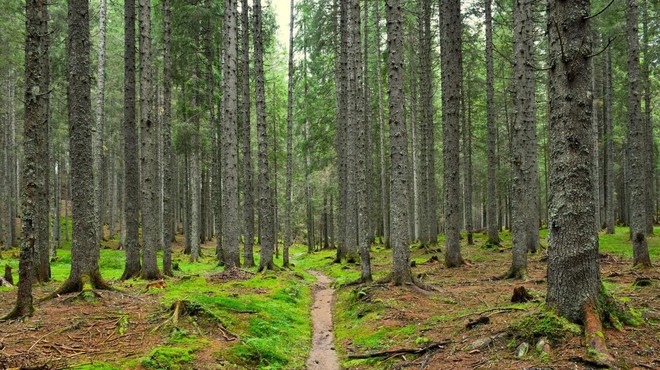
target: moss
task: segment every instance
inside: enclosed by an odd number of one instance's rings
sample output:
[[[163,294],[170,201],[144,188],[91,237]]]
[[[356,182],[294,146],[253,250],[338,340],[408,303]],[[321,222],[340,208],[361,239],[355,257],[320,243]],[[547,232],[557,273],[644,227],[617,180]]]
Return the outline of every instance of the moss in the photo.
[[[195,348],[163,347],[157,347],[151,351],[149,356],[141,360],[141,365],[147,369],[167,369],[172,370],[187,369],[191,369],[195,359],[194,353]]]
[[[119,370],[120,368],[111,365],[103,362],[93,362],[88,364],[74,365],[70,368],[72,369],[79,370]]]
[[[628,307],[624,301],[617,301],[611,294],[604,284],[601,287],[601,291],[598,297],[598,311],[604,323],[608,323],[618,330],[622,330],[624,325],[637,326],[642,324],[643,320],[641,316],[641,312],[631,307]]]
[[[561,341],[569,336],[578,335],[581,333],[581,329],[578,325],[571,323],[566,319],[555,314],[547,310],[543,309],[539,311],[526,316],[518,322],[513,324],[509,329],[510,334],[515,338],[521,341],[533,342],[543,337],[548,338],[551,342],[556,343]]]

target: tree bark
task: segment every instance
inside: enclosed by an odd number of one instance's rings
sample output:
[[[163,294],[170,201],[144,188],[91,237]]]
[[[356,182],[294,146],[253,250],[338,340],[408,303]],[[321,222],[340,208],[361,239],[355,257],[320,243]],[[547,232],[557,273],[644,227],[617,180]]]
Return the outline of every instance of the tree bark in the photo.
[[[223,237],[223,248],[224,262],[228,268],[240,267],[240,255],[239,246],[240,226],[238,214],[238,165],[237,161],[238,151],[237,124],[237,52],[237,5],[236,0],[227,0],[225,4],[224,27],[224,54],[225,58],[223,78],[224,90],[223,107],[224,111],[222,123],[222,168],[223,182],[222,205]]]
[[[403,12],[401,0],[387,0],[386,5],[388,56],[389,106],[390,143],[391,161],[391,185],[390,210],[392,257],[393,264],[392,277],[392,282],[398,285],[406,284],[412,281],[410,262],[408,219],[409,181],[407,153],[407,138],[405,124],[404,69],[403,22]]]
[[[102,164],[103,160],[104,143],[105,95],[106,29],[107,0],[100,0],[99,21],[98,59],[96,80],[97,82],[96,116],[94,132],[93,151],[95,178],[94,188],[95,194],[95,214],[99,241],[104,240],[104,229],[102,213],[104,208],[103,201],[104,197]]]
[[[496,147],[497,127],[495,119],[494,81],[493,60],[493,44],[492,35],[493,31],[492,22],[492,0],[485,0],[486,60],[486,83],[487,99],[486,103],[487,117],[487,158],[488,164],[487,173],[486,206],[486,218],[488,238],[487,245],[500,245],[499,232],[497,216],[497,182],[496,171],[498,167],[498,162],[496,154]]]
[[[612,108],[612,71],[611,50],[608,48],[605,55],[605,87],[603,115],[604,122],[605,150],[605,212],[606,234],[615,234],[615,204],[614,189],[615,185],[614,176],[614,146],[613,131]]]
[[[242,0],[242,58],[241,62],[242,76],[242,123],[243,135],[242,139],[243,147],[243,185],[244,193],[243,206],[244,228],[245,226],[244,241],[244,266],[249,267],[254,266],[253,246],[254,242],[254,204],[252,159],[251,136],[250,101],[250,73],[249,69],[250,65],[249,54],[249,24],[248,5],[247,0]]]
[[[367,283],[372,281],[370,257],[370,247],[371,241],[368,184],[369,180],[368,171],[369,162],[366,158],[371,155],[367,136],[369,127],[365,112],[366,108],[364,88],[366,76],[363,76],[361,50],[361,21],[360,0],[351,0],[351,14],[353,50],[356,96],[353,103],[357,136],[356,145],[356,176],[357,220],[358,242],[361,270],[360,282]]]
[[[338,238],[337,254],[335,262],[339,263],[347,257],[347,231],[348,200],[347,196],[348,182],[348,171],[347,142],[348,132],[347,128],[348,102],[348,57],[347,53],[348,45],[348,31],[347,27],[348,19],[348,1],[340,1],[340,22],[338,34],[340,47],[336,51],[335,55],[339,55],[339,60],[336,67],[337,71],[336,76],[337,85],[336,144],[338,175],[339,194],[338,198]]]
[[[387,170],[386,145],[385,130],[382,77],[380,35],[381,35],[380,22],[380,1],[375,2],[375,13],[376,33],[377,37],[375,37],[377,50],[376,67],[377,72],[378,106],[379,139],[380,143],[380,191],[381,197],[380,201],[383,230],[383,244],[386,249],[390,247],[389,191],[388,183]]]
[[[290,0],[290,7],[289,41],[288,62],[288,83],[287,128],[287,142],[286,183],[285,228],[283,258],[283,267],[289,267],[289,249],[292,244],[291,215],[292,209],[292,199],[293,147],[293,103],[294,83],[293,79],[294,69],[293,47],[294,33],[294,0]]]
[[[42,195],[47,194],[44,189],[45,184],[44,177],[39,171],[40,163],[43,159],[39,157],[42,151],[40,147],[47,146],[48,140],[46,127],[48,123],[48,104],[49,94],[48,71],[48,33],[43,31],[48,29],[48,21],[47,2],[43,0],[26,1],[25,77],[25,97],[24,101],[25,113],[24,136],[24,149],[25,163],[22,174],[22,185],[21,204],[22,218],[21,243],[19,261],[19,278],[16,305],[11,313],[6,318],[18,318],[31,315],[34,310],[33,306],[32,285],[35,277],[40,280],[41,276],[37,270],[37,275],[33,276],[32,264],[41,262],[34,259],[42,251],[37,251],[35,243],[38,237],[39,228],[37,212],[42,211],[44,200],[47,208],[48,202]]]
[[[175,167],[174,157],[172,149],[171,131],[172,113],[171,109],[172,97],[172,71],[171,48],[171,0],[163,0],[162,6],[163,14],[163,117],[162,121],[163,161],[163,216],[164,222],[163,239],[163,274],[167,276],[173,276],[172,257],[172,243],[174,239],[175,230],[174,203],[174,186],[172,172]]]
[[[642,42],[642,50],[644,57],[644,62],[642,66],[642,75],[644,90],[644,113],[643,117],[644,129],[643,127],[646,147],[645,151],[646,155],[646,169],[647,173],[645,177],[646,202],[646,214],[647,218],[646,227],[646,233],[648,237],[654,235],[655,216],[656,210],[655,185],[655,146],[653,125],[652,118],[652,86],[650,78],[650,66],[652,57],[649,52],[649,5],[647,0],[643,0],[643,6],[642,23],[643,27]]]
[[[99,269],[100,248],[94,214],[94,203],[95,199],[92,148],[92,122],[91,97],[89,4],[87,0],[69,0],[68,5],[68,45],[67,49],[68,73],[68,81],[69,149],[71,169],[72,197],[72,243],[70,275],[60,288],[50,295],[51,297],[82,290],[84,282],[88,281],[96,289],[111,289],[102,278]]]
[[[259,166],[259,186],[260,200],[259,205],[261,210],[260,223],[260,241],[261,245],[260,262],[258,270],[263,271],[269,269],[276,269],[273,261],[274,249],[274,237],[273,202],[270,184],[269,160],[266,115],[266,106],[264,86],[263,47],[262,22],[263,17],[261,5],[261,0],[254,0],[253,8],[254,14],[254,54],[255,82],[256,93],[255,96],[255,105],[257,112],[258,146]]]
[[[49,85],[50,73],[48,56],[49,52],[50,35],[48,27],[48,13],[46,4],[34,4],[44,13],[36,16],[39,23],[39,34],[32,36],[37,37],[38,51],[30,50],[37,54],[39,69],[34,78],[39,80],[36,84],[39,88],[39,92],[26,93],[26,103],[28,98],[37,100],[42,106],[37,108],[39,113],[29,119],[26,111],[26,120],[37,120],[37,131],[35,166],[38,185],[37,197],[35,205],[34,224],[36,235],[34,270],[36,281],[41,282],[46,282],[51,280],[50,255],[49,208],[50,166],[50,140],[49,129],[50,121],[49,117],[50,101]],[[25,174],[25,167],[29,166],[27,158],[23,170],[23,177]],[[26,183],[24,179],[21,185],[24,189]],[[38,96],[40,93],[43,97]]]
[[[633,244],[633,265],[643,267],[650,267],[651,263],[648,250],[648,244],[646,236],[648,219],[646,213],[647,209],[646,202],[648,201],[645,187],[646,183],[645,178],[648,174],[646,161],[648,157],[646,150],[646,139],[642,120],[641,103],[641,86],[639,54],[638,23],[638,6],[636,0],[627,0],[626,20],[628,51],[628,122],[627,145],[627,157],[630,174],[628,183],[630,195],[630,219],[631,237]]]
[[[151,7],[150,0],[138,0],[139,8],[139,50],[140,72],[140,128],[141,142],[140,159],[142,206],[141,218],[142,232],[142,278],[150,280],[159,279],[161,275],[158,268],[156,252],[159,246],[158,213],[158,201],[156,185],[157,179],[157,123],[153,106],[153,74],[151,48]]]
[[[460,209],[461,203],[459,169],[460,103],[462,76],[462,46],[460,0],[443,0],[441,4],[441,65],[443,132],[444,187],[445,203],[445,225],[446,243],[445,266],[450,267],[458,267],[464,263],[460,250],[460,240],[461,218]]]
[[[596,305],[600,287],[599,272],[598,239],[595,227],[595,207],[593,193],[593,154],[591,118],[591,98],[589,93],[591,81],[591,64],[588,57],[591,53],[590,21],[584,18],[590,11],[590,0],[580,0],[569,2],[550,0],[548,4],[548,27],[550,51],[549,101],[550,165],[549,243],[547,303],[560,314],[575,322],[583,322],[586,307]]]
[[[532,65],[533,61],[532,48],[534,41],[533,8],[535,2],[528,0],[517,0],[514,9],[514,55],[513,78],[515,82],[514,87],[514,121],[512,127],[511,137],[512,195],[511,199],[512,211],[512,251],[513,255],[512,264],[505,277],[518,279],[526,277],[527,271],[527,251],[535,252],[539,240],[534,238],[534,230],[538,230],[538,208],[537,199],[538,195],[537,178],[536,106],[535,93],[535,77]]]

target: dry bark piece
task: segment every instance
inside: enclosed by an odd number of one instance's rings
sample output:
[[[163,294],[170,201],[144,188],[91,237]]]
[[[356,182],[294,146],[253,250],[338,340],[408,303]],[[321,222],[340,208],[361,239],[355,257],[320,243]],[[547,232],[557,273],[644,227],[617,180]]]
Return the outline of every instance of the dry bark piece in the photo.
[[[490,321],[489,317],[485,316],[481,316],[475,320],[468,320],[468,322],[465,326],[466,329],[471,329],[479,325],[486,324],[488,324]]]

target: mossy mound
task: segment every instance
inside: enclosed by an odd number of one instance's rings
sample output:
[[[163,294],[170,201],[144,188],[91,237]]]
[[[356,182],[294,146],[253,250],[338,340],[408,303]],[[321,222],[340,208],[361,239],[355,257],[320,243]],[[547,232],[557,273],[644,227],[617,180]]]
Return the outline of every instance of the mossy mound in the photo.
[[[581,334],[581,327],[570,322],[566,319],[546,310],[541,310],[525,316],[522,320],[511,325],[509,329],[509,334],[518,340],[533,343],[541,338],[545,338],[554,343],[560,342],[567,337]]]

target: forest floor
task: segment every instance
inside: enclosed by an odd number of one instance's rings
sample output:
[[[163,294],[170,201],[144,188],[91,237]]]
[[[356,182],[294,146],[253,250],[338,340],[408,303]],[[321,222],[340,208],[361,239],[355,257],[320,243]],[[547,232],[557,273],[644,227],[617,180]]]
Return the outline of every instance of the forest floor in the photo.
[[[316,280],[316,270],[334,279],[334,344],[341,369],[580,369],[597,367],[589,361],[583,336],[571,325],[550,321],[543,304],[546,292],[544,251],[529,256],[529,277],[524,282],[492,279],[507,270],[510,262],[510,235],[503,231],[501,248],[484,248],[485,236],[475,233],[475,246],[463,245],[462,252],[469,265],[456,269],[444,269],[442,247],[433,249],[412,247],[413,274],[437,289],[429,292],[380,284],[357,287],[341,287],[359,277],[359,265],[332,264],[335,252],[327,249],[309,255],[303,245],[292,248],[293,270],[255,274],[253,269],[226,272],[214,262],[212,241],[202,246],[205,256],[200,263],[190,264],[179,241],[175,246],[176,276],[155,284],[139,280],[117,281],[123,269],[123,251],[116,250],[116,241],[105,242],[100,264],[102,273],[119,291],[102,291],[92,302],[70,294],[37,305],[33,316],[25,320],[0,323],[0,369],[26,367],[49,369],[304,369],[312,346],[312,307],[328,301],[327,297],[313,304]],[[632,269],[627,229],[619,228],[614,236],[601,234],[601,275],[605,288],[640,321],[639,325],[604,329],[604,334],[617,367],[624,369],[660,369],[660,271],[657,267],[643,271]],[[70,252],[65,245],[52,265],[53,281],[35,287],[35,297],[43,297],[54,291],[68,275]],[[390,269],[391,253],[379,245],[373,245],[372,264],[375,280],[384,277]],[[10,311],[15,299],[15,288],[0,287],[0,316]],[[529,303],[510,303],[513,288],[523,285],[531,295]],[[653,262],[660,259],[660,236],[648,239]],[[3,252],[4,261],[16,270],[18,250]],[[524,355],[515,355],[524,342],[530,347]],[[634,284],[646,277],[651,285]],[[537,346],[539,341],[545,337],[547,345]]]

